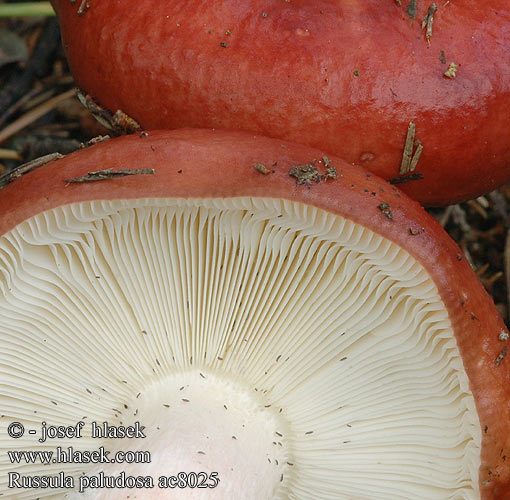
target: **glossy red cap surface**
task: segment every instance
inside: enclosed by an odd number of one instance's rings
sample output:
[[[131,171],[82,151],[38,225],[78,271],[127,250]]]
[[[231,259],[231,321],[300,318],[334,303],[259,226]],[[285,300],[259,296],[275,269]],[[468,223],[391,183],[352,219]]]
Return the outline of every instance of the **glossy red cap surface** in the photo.
[[[419,2],[413,19],[407,11],[408,1],[399,6],[394,0],[299,0],[272,2],[261,0],[178,1],[138,0],[135,9],[131,2],[90,0],[90,8],[78,16],[79,2],[53,0],[62,26],[63,42],[78,86],[113,113],[119,108],[148,129],[192,127],[243,130],[313,146],[363,166],[385,179],[398,178],[409,122],[416,123],[416,138],[424,147],[415,172],[424,178],[399,184],[413,198],[428,205],[447,204],[475,197],[510,180],[510,5],[508,0],[471,0],[437,3],[429,42],[421,23],[431,3]],[[444,76],[452,62],[458,67],[454,78]]]

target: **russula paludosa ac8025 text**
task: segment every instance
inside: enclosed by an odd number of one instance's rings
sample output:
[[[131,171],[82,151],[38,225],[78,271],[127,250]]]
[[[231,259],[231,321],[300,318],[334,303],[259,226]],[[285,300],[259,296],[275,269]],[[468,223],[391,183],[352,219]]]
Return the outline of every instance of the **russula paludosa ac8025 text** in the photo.
[[[221,0],[204,4],[202,0],[173,1],[139,0],[135,10],[129,2],[117,2],[53,0],[62,28],[63,40],[70,66],[79,87],[101,105],[115,113],[119,109],[136,120],[146,129],[192,127],[249,130],[257,134],[282,138],[320,148],[395,182],[415,200],[430,205],[454,203],[487,192],[510,180],[510,72],[508,55],[510,44],[510,8],[508,0],[466,0],[462,2],[396,2],[392,0],[308,0],[269,2],[265,0]]]
[[[424,210],[394,187],[361,169],[304,146],[233,132],[184,130],[136,135],[110,140],[34,170],[4,188],[0,195],[0,381],[0,445],[3,450],[54,450],[57,445],[81,450],[150,451],[152,463],[50,464],[42,468],[44,474],[93,477],[99,469],[105,477],[154,477],[155,488],[94,490],[68,493],[70,498],[127,498],[174,498],[175,491],[158,488],[158,477],[181,472],[218,472],[217,488],[180,490],[183,498],[242,499],[504,499],[509,492],[509,361],[506,356],[508,333],[492,303],[454,243]],[[5,429],[14,420],[29,429],[42,425],[69,426],[85,422],[81,439],[52,439],[40,444],[33,435],[10,439]],[[54,489],[7,489],[8,471],[16,471],[21,478],[41,474],[41,466],[9,464],[4,453],[0,467],[0,491],[10,498],[28,499],[56,494]],[[145,427],[145,439],[91,439],[91,422],[129,426],[138,421]],[[143,173],[112,179],[124,169]]]

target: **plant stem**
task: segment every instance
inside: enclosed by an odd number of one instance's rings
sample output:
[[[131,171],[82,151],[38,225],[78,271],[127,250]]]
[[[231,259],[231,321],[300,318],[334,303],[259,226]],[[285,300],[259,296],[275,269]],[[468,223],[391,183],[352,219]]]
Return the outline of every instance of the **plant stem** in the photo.
[[[13,17],[43,17],[54,16],[55,12],[49,2],[43,2],[11,3],[0,4],[0,18]]]

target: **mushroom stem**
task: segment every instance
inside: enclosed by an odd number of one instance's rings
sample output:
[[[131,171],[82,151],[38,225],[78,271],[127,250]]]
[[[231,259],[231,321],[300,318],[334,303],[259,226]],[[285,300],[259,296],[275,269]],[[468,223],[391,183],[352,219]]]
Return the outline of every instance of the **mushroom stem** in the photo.
[[[143,422],[143,439],[119,439],[117,446],[112,446],[112,439],[98,439],[98,444],[112,450],[111,457],[119,454],[139,463],[101,464],[97,470],[88,473],[89,478],[103,472],[107,482],[119,477],[122,472],[131,477],[153,477],[156,487],[137,490],[136,497],[140,499],[152,499],[176,489],[174,484],[187,485],[184,498],[197,500],[233,498],[243,500],[275,498],[278,491],[285,485],[281,478],[288,478],[291,459],[287,445],[289,427],[278,408],[272,407],[267,397],[247,385],[204,368],[189,370],[158,379],[142,390],[127,404],[129,413],[122,418],[123,425],[134,427]],[[77,478],[83,487],[83,493],[76,491],[69,494],[68,498],[87,500],[104,498],[104,489],[92,489],[90,480]],[[126,499],[126,489],[116,488],[108,492],[108,499]],[[97,436],[116,431],[106,422],[97,422]],[[197,482],[208,487],[192,487]]]

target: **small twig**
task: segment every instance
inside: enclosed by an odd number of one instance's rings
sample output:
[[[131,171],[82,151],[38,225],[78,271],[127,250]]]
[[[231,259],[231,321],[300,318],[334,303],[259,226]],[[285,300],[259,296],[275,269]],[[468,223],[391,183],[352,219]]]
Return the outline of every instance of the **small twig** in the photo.
[[[421,173],[413,173],[406,175],[402,176],[393,178],[389,180],[389,183],[394,185],[412,181],[420,180],[424,178],[423,174]]]
[[[505,200],[502,194],[498,191],[494,191],[489,193],[490,198],[493,203],[497,213],[502,217],[503,224],[506,229],[510,229],[510,214],[507,209],[507,205]]]
[[[464,256],[470,265],[473,270],[475,269],[475,265],[472,257],[466,242],[467,241],[463,240],[459,243],[462,250]]]
[[[423,146],[418,139],[415,140],[416,127],[414,123],[410,122],[408,126],[408,130],[401,163],[400,169],[399,171],[400,175],[404,175],[415,170],[421,155],[423,151]],[[416,149],[413,156],[413,148],[416,147]]]
[[[470,207],[478,213],[482,218],[487,220],[488,219],[488,215],[486,210],[475,200],[469,200],[467,203]]]
[[[48,163],[64,157],[65,156],[57,152],[58,153],[52,153],[38,158],[23,164],[19,166],[7,173],[3,174],[0,178],[0,190],[6,185],[25,174]]]
[[[440,225],[444,228],[448,222],[451,216],[453,209],[454,205],[449,205],[445,210],[443,214],[438,221]]]
[[[484,263],[480,268],[476,269],[475,274],[480,278],[484,275],[487,270],[489,269],[490,265],[489,263]]]
[[[43,30],[37,40],[37,43],[29,59],[23,67],[13,72],[7,81],[2,82],[2,90],[0,93],[0,114],[4,120],[4,115],[11,106],[28,92],[32,87],[34,80],[47,72],[52,65],[60,45],[60,32],[58,22],[55,18],[48,18],[44,24]]]
[[[490,205],[486,197],[484,196],[479,196],[476,200],[479,205],[483,207],[481,208],[487,209],[491,206]]]
[[[146,175],[144,174],[154,175],[156,170],[148,168],[143,169],[137,169],[131,170],[123,169],[116,171],[112,169],[108,169],[97,171],[87,173],[85,176],[69,179],[67,179],[63,182],[70,183],[78,183],[98,181],[112,179],[132,175]]]
[[[85,143],[81,143],[80,145],[80,149],[83,149],[94,145],[99,143],[104,142],[110,139],[109,135],[99,135],[89,140]]]
[[[90,7],[90,3],[86,0],[82,0],[78,10],[77,12],[78,16],[82,16]]]
[[[60,103],[76,95],[75,89],[71,89],[50,99],[44,103],[38,106],[16,120],[0,131],[0,144],[4,142],[11,137],[29,125],[55,108]]]
[[[22,158],[18,152],[14,150],[10,149],[0,149],[0,159],[15,160],[22,160]]]
[[[80,146],[80,142],[76,139],[72,139],[65,137],[58,136],[58,131],[56,131],[51,133],[51,135],[45,136],[29,135],[23,138],[23,145],[21,148],[20,153],[24,162],[27,162],[57,151],[65,155],[77,150]],[[48,125],[45,131],[51,131],[52,129]]]
[[[49,87],[55,88],[56,85],[61,86],[69,86],[75,82],[70,74],[67,74],[57,78],[53,77],[43,79],[41,82],[44,86],[43,88],[35,87],[26,92],[25,94],[7,108],[0,117],[0,127],[14,114],[20,110],[28,110],[34,98],[45,92]]]
[[[413,122],[410,122],[408,126],[408,130],[405,145],[401,163],[400,171],[399,174],[403,175],[408,173],[411,162],[412,157],[416,126]]]
[[[495,282],[502,278],[503,278],[504,275],[502,271],[499,271],[497,272],[488,278],[484,279],[483,282],[484,286],[488,287],[492,286]]]
[[[452,212],[452,216],[454,220],[455,224],[457,224],[460,228],[467,238],[471,240],[473,235],[471,226],[469,224],[466,216],[466,212],[464,210],[461,206],[457,204],[458,205],[453,205]]]
[[[114,113],[95,102],[93,98],[88,94],[84,94],[77,88],[77,98],[95,118],[100,123],[106,128],[113,131],[117,135],[122,135],[140,132],[142,130],[140,124],[134,119],[121,110],[119,109]]]
[[[412,172],[415,170],[421,155],[423,151],[423,146],[419,140],[415,140],[417,141],[414,141],[414,145],[416,145],[416,150],[412,159],[409,167],[409,171]]]
[[[21,111],[26,112],[49,100],[51,98],[57,93],[58,89],[54,87],[52,87],[42,91],[28,100],[23,106]]]
[[[33,97],[41,93],[43,91],[38,87],[32,89],[19,99],[8,107],[5,111],[0,117],[0,128],[6,120],[12,115],[27,104]]]

